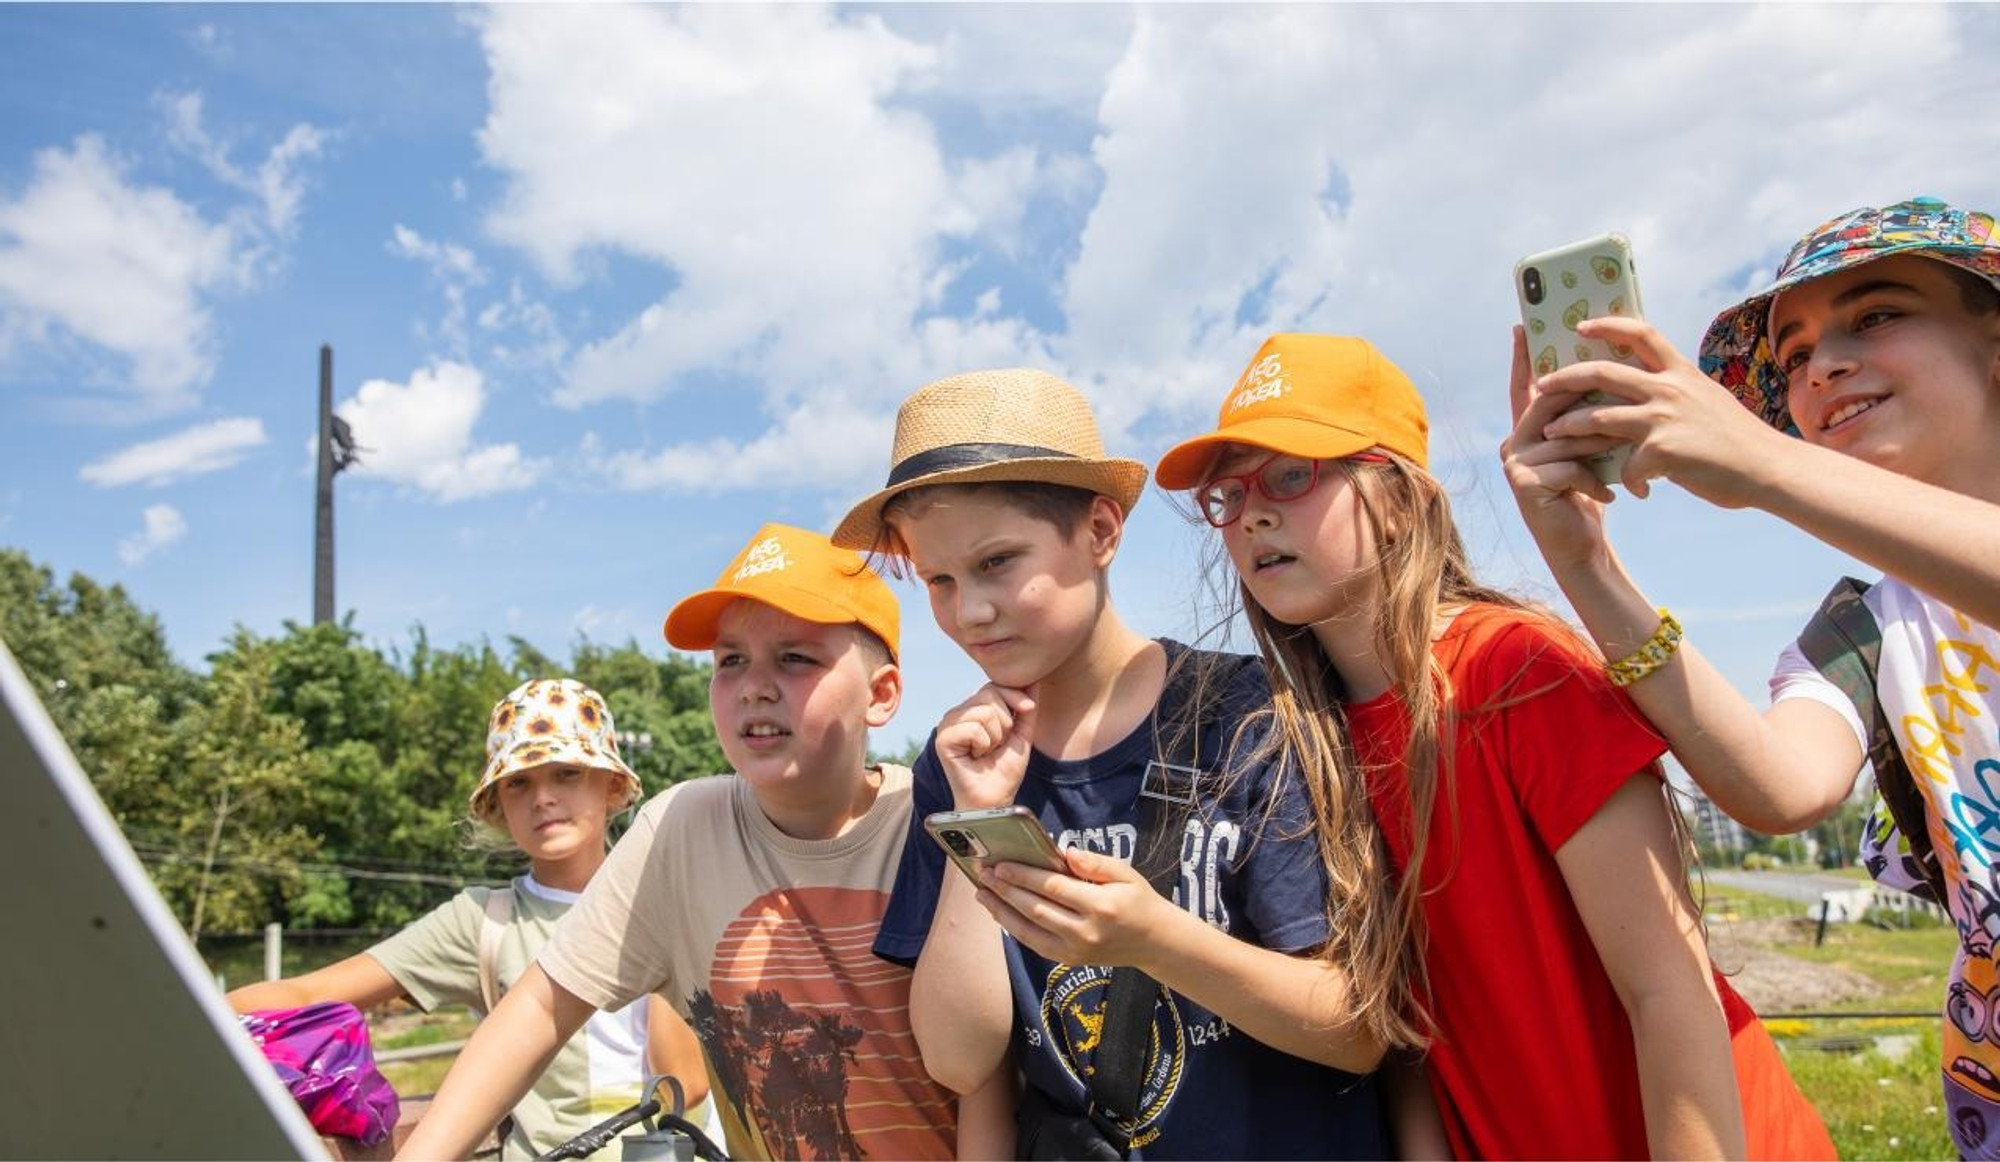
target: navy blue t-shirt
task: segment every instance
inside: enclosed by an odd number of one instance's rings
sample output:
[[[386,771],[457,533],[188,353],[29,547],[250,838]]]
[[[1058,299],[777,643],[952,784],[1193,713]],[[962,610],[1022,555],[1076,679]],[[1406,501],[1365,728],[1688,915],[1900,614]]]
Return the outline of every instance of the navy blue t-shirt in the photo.
[[[1154,1013],[1155,1039],[1145,1064],[1140,1113],[1132,1134],[1134,1158],[1382,1158],[1391,1153],[1376,1081],[1307,1061],[1260,1043],[1178,993]],[[1246,763],[1226,756],[1256,752],[1256,738],[1236,739],[1243,717],[1269,702],[1263,667],[1228,659],[1223,688],[1203,700],[1195,807],[1186,813],[1175,902],[1241,940],[1285,952],[1313,950],[1327,939],[1327,881],[1319,855],[1307,792],[1295,771],[1277,762]],[[1013,996],[1015,1059],[1028,1081],[1057,1109],[1081,1115],[1088,1103],[1085,1083],[1111,971],[1107,967],[1057,965],[1006,936],[1004,944]],[[1157,749],[1151,721],[1108,749],[1087,759],[1059,761],[1033,751],[1016,802],[1033,810],[1063,848],[1077,846],[1131,861],[1137,842],[1138,790]],[[927,937],[948,862],[921,824],[928,814],[952,809],[951,791],[936,757],[933,734],[915,765],[912,828],[874,949],[884,959],[912,965]],[[1159,706],[1162,734],[1171,738],[1178,706]],[[1171,669],[1187,647],[1165,640]]]

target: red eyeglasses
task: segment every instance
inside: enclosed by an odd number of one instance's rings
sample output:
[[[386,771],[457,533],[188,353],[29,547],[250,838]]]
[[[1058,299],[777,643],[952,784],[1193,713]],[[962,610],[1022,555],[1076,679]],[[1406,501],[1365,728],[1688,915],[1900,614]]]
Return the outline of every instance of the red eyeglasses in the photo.
[[[1273,503],[1284,503],[1303,497],[1317,485],[1321,460],[1274,452],[1248,472],[1213,477],[1195,490],[1194,496],[1205,520],[1215,528],[1226,527],[1240,517],[1252,487]],[[1363,452],[1345,458],[1368,463],[1389,463],[1388,458],[1375,453]]]

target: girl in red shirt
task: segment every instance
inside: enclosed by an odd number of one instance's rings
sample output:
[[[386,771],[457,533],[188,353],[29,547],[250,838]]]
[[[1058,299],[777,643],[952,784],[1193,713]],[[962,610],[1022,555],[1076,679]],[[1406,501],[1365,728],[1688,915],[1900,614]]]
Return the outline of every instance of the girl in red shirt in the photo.
[[[1333,881],[1393,873],[1396,905],[1387,912],[1413,950],[1408,1001],[1431,1033],[1426,1062],[1451,1153],[1460,1157],[1834,1157],[1832,1144],[1749,1008],[1712,969],[1685,873],[1682,836],[1657,763],[1666,746],[1610,676],[1646,666],[1638,655],[1609,667],[1559,620],[1474,580],[1442,487],[1427,473],[1427,421],[1414,385],[1364,340],[1287,333],[1269,339],[1223,403],[1217,430],[1172,448],[1155,470],[1161,487],[1189,490],[1239,572],[1241,604],[1271,673],[1274,716],[1308,776]],[[1387,853],[1347,840],[1371,813]]]

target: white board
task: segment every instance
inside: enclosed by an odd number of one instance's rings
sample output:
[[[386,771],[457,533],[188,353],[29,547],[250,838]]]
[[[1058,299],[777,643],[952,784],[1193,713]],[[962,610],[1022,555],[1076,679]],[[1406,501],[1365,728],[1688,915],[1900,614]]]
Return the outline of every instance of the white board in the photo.
[[[4,893],[5,948],[0,957],[0,1158],[324,1158],[319,1139],[232,1015],[199,958],[58,733],[4,644],[0,644],[0,893]]]

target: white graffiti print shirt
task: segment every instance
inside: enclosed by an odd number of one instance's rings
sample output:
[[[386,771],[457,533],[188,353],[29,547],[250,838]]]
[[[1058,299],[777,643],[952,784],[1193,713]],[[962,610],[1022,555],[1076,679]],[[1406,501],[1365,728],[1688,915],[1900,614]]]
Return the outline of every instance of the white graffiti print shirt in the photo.
[[[1960,937],[1946,992],[1942,1068],[1945,1105],[1956,1145],[1967,1158],[2000,1158],[2000,972],[1995,952],[2000,930],[2000,634],[1890,577],[1869,589],[1864,600],[1883,631],[1877,694],[1926,804],[1930,836],[1949,888],[1946,904]],[[1774,698],[1809,697],[1843,713],[1866,746],[1861,720],[1849,701],[1808,663],[1795,645],[1785,652],[1771,681]],[[1879,883],[1907,891],[1917,881],[1905,862],[1904,841],[1879,805],[1863,837],[1861,857]]]

